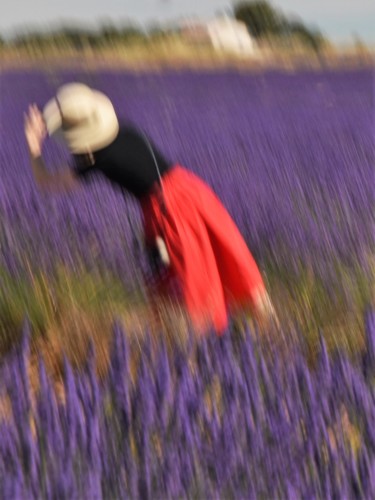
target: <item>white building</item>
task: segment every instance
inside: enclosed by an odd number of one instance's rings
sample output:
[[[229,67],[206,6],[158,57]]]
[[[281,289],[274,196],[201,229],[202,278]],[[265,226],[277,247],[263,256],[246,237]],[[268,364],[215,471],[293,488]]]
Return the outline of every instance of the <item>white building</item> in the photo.
[[[249,56],[255,54],[256,50],[255,42],[250,35],[245,24],[235,19],[226,16],[213,19],[207,22],[192,21],[188,21],[184,23],[181,29],[181,34],[184,40],[193,44],[211,44],[217,51],[234,53],[240,55]]]

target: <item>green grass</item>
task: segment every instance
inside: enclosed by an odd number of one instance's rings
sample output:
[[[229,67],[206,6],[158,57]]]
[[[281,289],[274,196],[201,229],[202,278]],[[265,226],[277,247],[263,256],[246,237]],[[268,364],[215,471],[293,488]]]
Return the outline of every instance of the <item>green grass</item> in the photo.
[[[348,352],[353,353],[363,348],[364,342],[364,311],[373,301],[373,272],[369,273],[362,269],[359,265],[350,267],[336,261],[335,266],[335,277],[327,286],[311,270],[301,266],[300,272],[296,275],[285,269],[275,269],[269,266],[267,274],[269,288],[274,300],[283,325],[288,329],[292,325],[297,327],[299,335],[302,335],[310,352],[316,352],[319,347],[320,332],[323,334],[330,351],[343,348]]]
[[[124,288],[120,281],[113,276],[100,274],[95,272],[82,271],[75,273],[63,267],[58,267],[53,276],[47,276],[42,272],[21,276],[16,278],[4,269],[0,269],[0,278],[1,282],[0,293],[0,345],[7,345],[12,337],[18,337],[24,318],[27,316],[31,324],[34,336],[45,335],[51,325],[64,322],[70,311],[80,311],[94,318],[109,314],[120,315],[142,302],[141,296],[132,294]]]
[[[34,335],[48,335],[62,326],[71,324],[73,312],[76,318],[81,314],[90,320],[92,326],[97,320],[98,328],[102,328],[104,318],[108,319],[105,324],[109,324],[114,317],[126,315],[135,311],[141,316],[146,307],[145,300],[140,293],[137,295],[125,289],[120,281],[114,275],[82,270],[75,273],[60,265],[54,274],[47,276],[42,272],[14,278],[5,269],[0,269],[0,277],[2,285],[0,289],[0,344],[7,345],[19,334],[24,317],[29,317]],[[319,341],[319,333],[323,332],[330,350],[343,347],[350,351],[355,351],[363,347],[363,312],[371,302],[373,276],[365,273],[360,267],[348,268],[338,263],[336,267],[336,281],[327,288],[309,269],[302,269],[298,274],[292,275],[288,269],[274,269],[269,265],[266,274],[268,286],[283,327],[287,330],[297,328],[298,334],[303,336],[310,351],[316,351]]]

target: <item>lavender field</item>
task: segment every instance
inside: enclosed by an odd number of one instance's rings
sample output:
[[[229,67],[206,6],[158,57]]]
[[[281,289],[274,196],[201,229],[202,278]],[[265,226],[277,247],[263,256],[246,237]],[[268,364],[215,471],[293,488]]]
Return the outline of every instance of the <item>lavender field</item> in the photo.
[[[94,260],[122,273],[125,283],[134,266],[127,250],[128,230],[121,197],[97,183],[87,192],[82,191],[74,196],[41,196],[34,185],[28,163],[23,135],[23,114],[29,102],[45,103],[59,84],[76,79],[82,80],[105,92],[112,98],[120,118],[131,120],[144,129],[168,156],[197,172],[208,181],[222,198],[246,237],[248,242],[261,264],[272,263],[275,267],[295,271],[302,265],[311,265],[317,274],[328,279],[334,273],[332,262],[338,259],[344,265],[368,266],[371,234],[373,143],[373,87],[371,70],[342,73],[241,75],[234,72],[214,74],[178,73],[146,74],[107,73],[91,74],[68,73],[54,74],[36,72],[28,74],[13,72],[2,75],[1,114],[2,137],[1,146],[1,207],[3,264],[17,273],[27,258],[37,267],[47,268],[59,258],[70,264],[79,254],[88,265],[94,263],[89,242],[99,251]],[[51,163],[63,163],[65,153],[51,142],[45,145],[46,158]]]
[[[131,205],[127,207],[117,193],[98,182],[90,189],[68,197],[41,195],[34,185],[28,163],[23,132],[23,114],[29,102],[43,103],[54,94],[57,85],[76,79],[82,80],[107,93],[112,99],[120,118],[131,120],[147,132],[166,155],[197,172],[210,183],[223,200],[243,232],[252,250],[263,267],[269,265],[294,273],[304,266],[311,266],[317,275],[327,281],[336,275],[334,261],[346,266],[358,265],[368,270],[370,257],[373,191],[372,179],[374,154],[373,139],[373,84],[370,70],[342,73],[338,72],[294,75],[272,73],[251,76],[234,72],[220,73],[170,73],[133,75],[124,73],[6,73],[1,79],[1,222],[2,264],[16,273],[21,272],[27,258],[34,267],[48,269],[60,258],[67,264],[74,263],[78,255],[88,265],[104,265],[122,276],[125,284],[130,281],[134,265],[128,246],[129,230],[124,212],[127,208],[135,219]],[[46,159],[51,165],[65,162],[66,153],[51,141],[45,148]]]
[[[49,338],[61,324],[72,324],[70,316],[90,316],[92,332],[100,313],[111,312],[110,323],[124,310],[131,310],[142,289],[140,271],[146,263],[133,250],[133,231],[141,232],[141,223],[135,203],[97,178],[85,189],[69,194],[40,193],[34,184],[23,134],[23,113],[31,101],[43,105],[61,83],[79,79],[109,94],[120,117],[142,127],[166,155],[201,175],[217,192],[242,231],[263,272],[286,333],[293,327],[303,342],[291,349],[286,366],[276,352],[266,356],[251,331],[238,338],[231,329],[223,339],[209,338],[169,357],[162,342],[155,355],[143,338],[141,361],[135,374],[129,376],[129,331],[98,327],[99,337],[113,342],[108,371],[105,377],[96,378],[92,347],[86,370],[75,372],[66,358],[63,366],[65,403],[51,397],[52,386],[40,357],[36,391],[28,379],[30,333],[2,359],[0,405],[10,406],[0,424],[0,493],[6,498],[369,498],[374,492],[375,448],[372,424],[374,417],[374,325],[372,288],[374,277],[374,116],[373,71],[365,70],[288,74],[273,72],[250,74],[233,71],[140,73],[60,71],[6,72],[1,77],[0,142],[0,313],[1,335],[20,330],[24,316],[30,319],[32,329]],[[51,170],[70,158],[62,146],[47,140],[44,153]],[[313,367],[303,357],[304,346],[318,354]],[[74,345],[77,328],[62,332]]]
[[[8,417],[0,420],[0,496],[5,499],[73,498],[88,499],[134,499],[221,498],[336,499],[373,498],[375,491],[375,438],[373,425],[375,416],[375,315],[367,313],[367,353],[354,363],[341,353],[330,360],[322,338],[320,354],[314,370],[309,369],[301,352],[296,350],[285,365],[276,353],[272,360],[253,343],[248,331],[241,341],[233,342],[230,335],[220,338],[210,337],[197,344],[191,341],[187,353],[176,349],[171,357],[162,341],[155,354],[148,336],[141,345],[142,355],[135,375],[131,373],[129,344],[120,326],[115,324],[109,372],[105,380],[98,380],[95,371],[95,352],[91,344],[85,368],[76,372],[65,358],[64,365],[64,399],[57,399],[44,363],[40,359],[37,394],[30,386],[28,367],[30,352],[29,324],[24,324],[22,344],[6,357],[0,373],[2,381],[0,395],[8,403]]]

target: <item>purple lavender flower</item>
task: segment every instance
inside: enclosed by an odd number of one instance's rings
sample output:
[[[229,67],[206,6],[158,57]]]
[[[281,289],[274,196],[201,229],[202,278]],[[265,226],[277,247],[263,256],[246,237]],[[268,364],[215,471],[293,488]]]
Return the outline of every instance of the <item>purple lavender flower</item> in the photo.
[[[366,376],[369,378],[373,376],[375,372],[375,311],[368,309],[365,314],[365,323],[366,345],[366,351],[363,357],[363,365]]]
[[[128,432],[131,420],[130,383],[128,355],[128,350],[124,333],[118,320],[114,325],[114,333],[110,364],[109,382],[114,402],[118,410],[121,421],[121,425],[124,432]]]

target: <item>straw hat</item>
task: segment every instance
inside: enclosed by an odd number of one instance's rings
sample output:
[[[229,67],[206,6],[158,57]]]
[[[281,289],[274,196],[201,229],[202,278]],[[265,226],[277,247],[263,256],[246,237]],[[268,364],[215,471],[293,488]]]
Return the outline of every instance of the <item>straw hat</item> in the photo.
[[[113,105],[107,96],[80,83],[69,83],[59,88],[55,97],[46,104],[43,110],[43,115],[49,135],[61,138],[65,142],[71,153],[77,154],[97,151],[110,144],[117,136],[119,129],[119,123]]]

